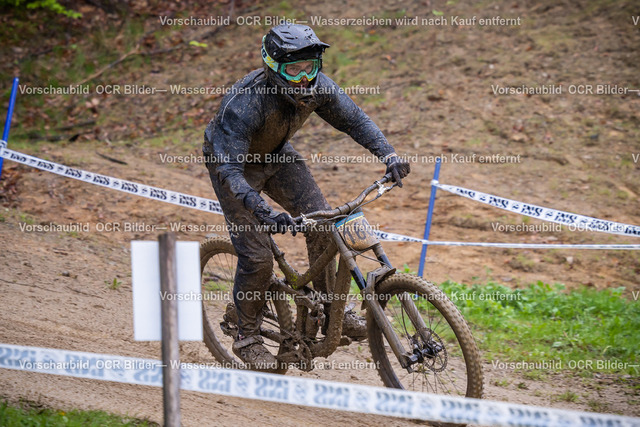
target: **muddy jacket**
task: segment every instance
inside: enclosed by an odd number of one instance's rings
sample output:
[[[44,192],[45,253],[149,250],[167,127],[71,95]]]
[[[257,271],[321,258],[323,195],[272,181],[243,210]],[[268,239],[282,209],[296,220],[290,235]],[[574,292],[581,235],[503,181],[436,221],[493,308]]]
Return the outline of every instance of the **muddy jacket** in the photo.
[[[243,175],[244,166],[246,162],[268,163],[301,127],[313,111],[327,122],[337,129],[347,134],[376,156],[383,157],[395,151],[380,130],[373,122],[334,81],[322,73],[318,73],[315,84],[315,95],[303,102],[296,103],[288,96],[276,92],[277,88],[269,83],[264,70],[260,69],[252,72],[236,83],[222,101],[218,114],[207,126],[204,137],[203,152],[215,166],[215,170],[222,186],[236,198],[244,202],[247,195],[251,193],[257,194],[247,182]]]

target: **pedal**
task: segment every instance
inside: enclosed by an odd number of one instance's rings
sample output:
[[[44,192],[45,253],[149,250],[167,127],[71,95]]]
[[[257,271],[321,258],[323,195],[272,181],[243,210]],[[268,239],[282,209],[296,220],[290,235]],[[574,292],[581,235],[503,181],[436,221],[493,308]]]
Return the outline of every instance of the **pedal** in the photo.
[[[234,324],[230,324],[229,322],[223,321],[225,322],[220,322],[220,328],[224,335],[231,337],[236,341],[239,331],[236,325]]]

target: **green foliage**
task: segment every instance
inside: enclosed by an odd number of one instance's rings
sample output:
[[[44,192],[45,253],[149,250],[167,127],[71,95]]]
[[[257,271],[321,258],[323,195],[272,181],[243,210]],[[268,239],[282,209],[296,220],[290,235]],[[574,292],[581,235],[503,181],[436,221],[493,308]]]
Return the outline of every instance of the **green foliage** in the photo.
[[[0,6],[7,6],[19,9],[44,9],[76,19],[81,17],[82,14],[64,7],[56,0],[37,0],[33,1],[17,0],[0,0]]]
[[[82,411],[74,410],[67,412],[49,409],[44,409],[37,407],[30,407],[22,408],[8,405],[7,402],[0,402],[0,425],[9,427],[16,426],[108,426],[142,426],[157,425],[144,420],[140,420],[113,415],[100,411]]]
[[[229,283],[214,281],[216,280],[208,280],[203,286],[204,289],[209,292],[228,292],[230,289],[230,285]],[[233,283],[231,283],[231,286],[233,286]]]
[[[591,399],[587,401],[587,405],[589,406],[592,411],[601,413],[606,412],[609,410],[609,404],[600,400],[595,399]]]
[[[403,266],[402,272],[406,274],[416,275],[417,273],[411,269],[411,267],[407,264],[405,263]]]
[[[523,377],[527,379],[532,380],[541,381],[546,379],[546,375],[544,371],[534,369],[532,370],[524,370],[522,373]]]
[[[558,400],[563,401],[570,402],[574,403],[578,401],[578,395],[575,393],[571,391],[566,391],[558,396]]]
[[[198,42],[198,41],[193,40],[189,42],[190,47],[191,46],[200,47],[206,48],[208,46],[207,43]]]
[[[631,365],[637,365],[640,360],[637,350],[640,346],[640,335],[636,334],[640,326],[640,305],[622,297],[623,288],[599,290],[585,287],[565,293],[563,285],[551,285],[539,282],[523,289],[513,289],[494,283],[470,286],[448,281],[440,285],[443,290],[460,310],[470,325],[479,344],[485,352],[499,354],[501,358],[529,362],[559,360],[566,369],[571,361],[593,361],[598,360],[629,364],[625,371],[631,374],[638,374]],[[610,371],[604,366],[601,370],[595,364],[587,369]]]
[[[28,225],[32,225],[35,224],[35,221],[33,217],[27,214],[21,213],[19,215],[19,220],[24,223]]]
[[[115,290],[119,289],[122,284],[123,283],[116,278],[114,278],[111,282],[107,281],[105,281],[105,283],[109,289]]]

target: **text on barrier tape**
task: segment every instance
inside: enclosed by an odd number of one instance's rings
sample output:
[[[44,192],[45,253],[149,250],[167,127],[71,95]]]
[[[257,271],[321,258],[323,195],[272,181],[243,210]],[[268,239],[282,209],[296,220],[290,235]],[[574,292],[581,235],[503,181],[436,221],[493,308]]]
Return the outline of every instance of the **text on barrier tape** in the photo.
[[[640,244],[547,244],[504,243],[472,242],[437,241],[415,238],[393,233],[374,230],[380,240],[394,242],[412,242],[421,243],[426,245],[445,246],[475,246],[479,247],[537,249],[588,249],[611,250],[640,250]]]
[[[189,367],[189,364],[181,364],[181,388],[186,390],[252,399],[387,416],[425,420],[498,426],[567,426],[603,426],[640,427],[640,418],[573,411],[458,397],[453,397],[385,388],[229,369],[204,369]],[[0,368],[150,386],[162,386],[162,362],[157,360],[53,349],[0,344]]]
[[[508,211],[543,220],[569,226],[573,226],[580,230],[591,231],[596,231],[621,235],[640,237],[640,226],[625,224],[581,215],[552,209],[525,203],[477,191],[455,186],[447,185],[435,181],[431,183],[438,188],[452,193],[461,196]]]
[[[0,145],[0,153],[4,158],[45,171],[92,184],[159,201],[218,214],[223,214],[220,205],[217,201],[150,186],[143,184],[94,173],[67,166],[14,151]]]
[[[55,174],[131,194],[188,208],[200,210],[216,214],[223,215],[221,207],[218,201],[159,188],[66,166],[8,149],[5,141],[0,141],[0,157]],[[462,246],[477,246],[511,248],[558,248],[640,250],[640,245],[548,245],[469,242],[445,242],[431,241],[403,235],[375,230],[376,235],[383,241],[398,242],[414,242],[433,245]],[[435,183],[440,188],[448,191],[452,188],[459,188],[464,191],[476,194],[484,194],[456,187]],[[592,219],[601,223],[611,221]],[[626,227],[634,227],[640,231],[640,227],[630,225]],[[545,208],[549,211],[560,212]]]

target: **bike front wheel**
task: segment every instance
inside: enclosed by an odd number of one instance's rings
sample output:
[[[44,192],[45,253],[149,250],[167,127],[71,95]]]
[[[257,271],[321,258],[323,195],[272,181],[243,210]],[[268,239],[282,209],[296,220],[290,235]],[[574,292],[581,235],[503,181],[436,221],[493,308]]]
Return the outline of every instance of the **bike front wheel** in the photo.
[[[387,342],[371,311],[367,310],[368,335],[373,359],[383,382],[387,387],[430,393],[477,398],[481,398],[483,389],[483,376],[480,355],[468,325],[457,308],[441,290],[434,285],[419,277],[406,274],[396,274],[378,283],[376,292],[377,298],[398,337],[406,350],[420,355],[420,359],[408,369],[403,368]]]
[[[237,330],[237,316],[233,302],[233,290],[238,258],[230,239],[222,236],[215,236],[201,243],[200,248],[202,283],[204,340],[205,344],[217,361],[226,367],[241,368],[245,365],[233,354],[232,347]],[[282,295],[272,292],[267,294],[272,297],[266,300],[263,312],[264,316],[261,331],[264,336],[269,329],[277,332],[293,330],[293,323],[292,316],[287,299]],[[265,336],[265,345],[272,353],[280,354],[280,343]],[[270,372],[284,374],[287,370],[287,366],[282,362],[278,369]]]

